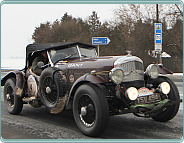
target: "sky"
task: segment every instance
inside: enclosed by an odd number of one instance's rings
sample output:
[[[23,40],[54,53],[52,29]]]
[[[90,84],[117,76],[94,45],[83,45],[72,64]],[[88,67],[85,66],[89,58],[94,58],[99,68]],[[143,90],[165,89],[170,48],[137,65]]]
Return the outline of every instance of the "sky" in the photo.
[[[1,8],[1,60],[6,59],[25,59],[25,54],[26,46],[29,44],[33,43],[32,36],[36,27],[39,27],[40,23],[44,23],[48,21],[52,23],[53,22],[57,19],[60,20],[61,18],[66,12],[76,18],[80,16],[83,20],[87,18],[92,14],[92,10],[97,12],[101,22],[114,20],[113,19],[115,18],[114,11],[114,10],[119,8],[121,4],[3,4]]]
[[[57,18],[58,20],[67,12],[69,16],[70,15],[71,15],[76,18],[80,17],[83,19],[85,19],[92,15],[92,11],[96,11],[102,22],[112,20],[114,17],[114,9],[116,9],[120,6],[117,4],[63,4],[10,4],[3,4],[1,8],[2,8],[1,21],[1,60],[6,59],[24,59],[25,57],[25,50],[27,45],[33,43],[32,36],[36,27],[37,27],[42,23],[43,23],[47,21],[52,22],[56,20]]]

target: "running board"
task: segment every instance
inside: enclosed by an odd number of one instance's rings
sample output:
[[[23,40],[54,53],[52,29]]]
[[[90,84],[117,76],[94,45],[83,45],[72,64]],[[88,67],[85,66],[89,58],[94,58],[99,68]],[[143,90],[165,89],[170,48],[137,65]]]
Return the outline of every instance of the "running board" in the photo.
[[[25,97],[22,99],[24,103],[25,102],[30,102],[37,99],[36,98],[35,96],[30,96],[32,97]]]

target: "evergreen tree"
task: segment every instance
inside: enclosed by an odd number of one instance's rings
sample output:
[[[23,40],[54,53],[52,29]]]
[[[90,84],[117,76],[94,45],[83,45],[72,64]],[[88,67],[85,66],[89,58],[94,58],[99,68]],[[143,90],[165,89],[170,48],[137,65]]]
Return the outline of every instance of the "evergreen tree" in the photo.
[[[67,11],[61,19],[61,22],[64,23],[68,22],[68,21],[72,20],[72,16],[68,15],[67,13]]]
[[[97,12],[93,11],[88,20],[84,20],[81,18],[75,18],[70,15],[66,13],[62,16],[60,20],[55,20],[52,24],[49,22],[41,23],[39,27],[36,27],[32,37],[35,43],[44,43],[67,42],[80,42],[88,44],[91,44],[91,38],[98,36],[103,37],[107,37],[112,41],[107,45],[101,46],[100,51],[100,56],[115,55],[119,55],[126,54],[126,50],[131,50],[133,55],[140,57],[144,61],[145,67],[156,60],[147,54],[149,50],[154,50],[154,34],[155,12],[155,5],[125,5],[115,12],[118,19],[108,22],[101,23],[98,16],[97,17]],[[162,38],[163,44],[162,46],[164,51],[171,55],[171,58],[163,58],[163,62],[164,66],[174,72],[182,72],[181,65],[182,65],[183,41],[183,19],[180,18],[183,17],[183,13],[180,8],[180,5],[174,9],[167,13],[163,13],[162,10],[169,6],[174,6],[172,5],[164,5],[159,7],[161,9],[159,18],[162,23]]]
[[[33,34],[32,37],[32,38],[35,42],[36,43],[49,43],[50,42],[51,32],[51,26],[50,22],[46,22],[45,24],[43,23],[41,23],[39,27],[35,27],[37,28],[35,29]]]
[[[89,25],[91,26],[90,31],[93,33],[98,32],[101,26],[101,22],[99,20],[100,17],[98,17],[96,12],[94,11],[93,11],[91,16],[89,18]]]

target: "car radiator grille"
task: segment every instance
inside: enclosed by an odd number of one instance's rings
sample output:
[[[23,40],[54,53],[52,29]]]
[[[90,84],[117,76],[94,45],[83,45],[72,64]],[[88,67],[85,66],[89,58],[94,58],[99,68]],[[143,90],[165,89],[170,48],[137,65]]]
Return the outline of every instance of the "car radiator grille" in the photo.
[[[132,62],[128,62],[121,64],[121,68],[124,72],[125,76],[123,82],[129,82],[139,80],[144,80],[144,71],[143,64],[141,62],[135,61],[130,61]]]

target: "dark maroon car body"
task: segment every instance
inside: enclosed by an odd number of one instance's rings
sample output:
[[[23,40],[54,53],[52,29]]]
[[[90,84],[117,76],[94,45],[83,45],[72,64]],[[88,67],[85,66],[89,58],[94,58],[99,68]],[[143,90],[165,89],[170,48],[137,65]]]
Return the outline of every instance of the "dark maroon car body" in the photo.
[[[161,74],[167,74],[171,73],[170,71],[161,66],[152,64],[144,71],[143,61],[139,58],[130,54],[122,56],[116,56],[98,57],[94,46],[77,42],[73,43],[29,44],[26,49],[26,65],[23,70],[10,72],[1,80],[1,85],[5,87],[4,97],[7,104],[8,111],[12,114],[18,114],[21,112],[23,104],[29,104],[33,107],[37,108],[45,105],[51,113],[57,114],[67,109],[72,109],[74,114],[75,121],[79,129],[85,134],[91,136],[96,136],[102,133],[107,125],[109,116],[131,113],[139,117],[151,117],[157,121],[167,121],[173,118],[176,114],[179,108],[179,94],[177,88],[173,82]],[[40,67],[44,70],[40,76],[36,75],[32,70],[32,63],[37,54],[44,51],[47,52],[49,63]]]

